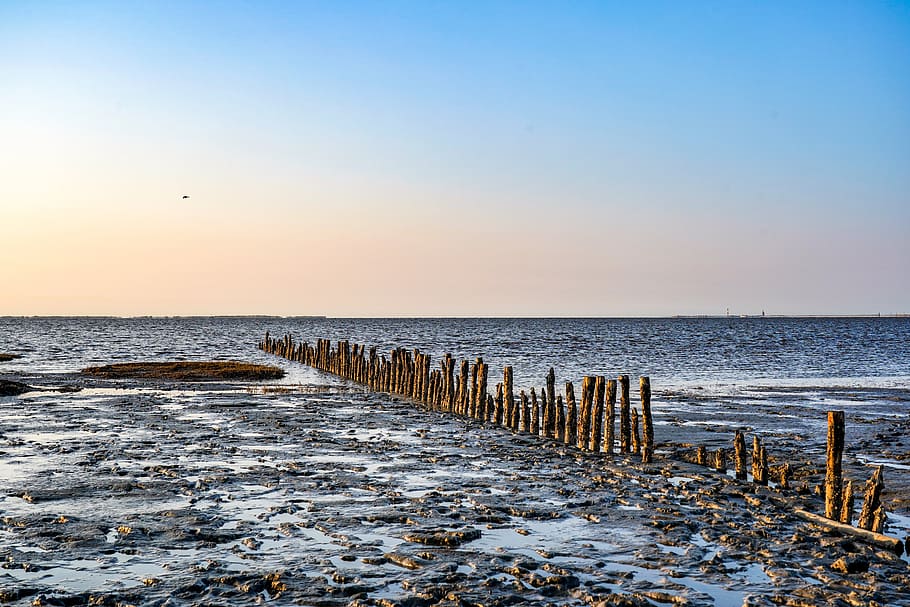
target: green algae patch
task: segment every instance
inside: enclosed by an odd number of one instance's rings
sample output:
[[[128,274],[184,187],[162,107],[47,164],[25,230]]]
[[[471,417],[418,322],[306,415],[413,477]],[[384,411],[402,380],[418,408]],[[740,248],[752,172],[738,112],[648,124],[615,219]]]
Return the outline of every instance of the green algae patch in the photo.
[[[171,361],[167,362],[148,362],[120,363],[102,366],[89,367],[82,370],[82,374],[109,379],[140,379],[182,381],[238,380],[242,381],[279,379],[285,375],[284,370],[275,366],[254,364],[235,361]]]

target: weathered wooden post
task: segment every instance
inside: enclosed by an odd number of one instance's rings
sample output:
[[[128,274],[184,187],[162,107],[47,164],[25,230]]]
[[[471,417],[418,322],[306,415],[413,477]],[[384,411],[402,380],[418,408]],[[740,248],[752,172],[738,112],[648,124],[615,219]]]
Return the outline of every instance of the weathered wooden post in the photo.
[[[557,429],[557,415],[558,417],[555,384],[555,371],[551,366],[546,377],[546,401],[548,404],[547,425],[551,430],[551,437],[556,437]],[[558,437],[561,441],[563,437]]]
[[[444,401],[446,406],[446,410],[455,412],[456,410],[454,399],[455,386],[454,379],[454,367],[455,361],[451,354],[445,354],[445,366],[444,370],[445,374],[445,388]]]
[[[747,460],[745,439],[742,431],[737,430],[734,439],[735,463],[735,475],[738,480],[747,480]]]
[[[629,375],[619,375],[620,391],[620,452],[624,454],[629,452],[631,444],[630,394]]]
[[[875,516],[877,510],[881,508],[881,494],[884,488],[883,479],[883,466],[879,465],[865,485],[865,495],[857,526],[860,528],[868,530],[874,530]]]
[[[471,369],[471,391],[470,398],[473,406],[476,407],[480,404],[483,404],[479,394],[478,377],[480,367],[482,362],[480,358],[477,358]]]
[[[577,438],[577,428],[576,424],[577,420],[577,406],[572,382],[566,382],[565,386],[566,400],[565,404],[566,410],[564,415],[561,398],[557,402],[557,440],[571,444],[576,444]],[[584,398],[584,388],[581,396]]]
[[[842,510],[839,519],[841,523],[852,524],[852,522],[854,511],[854,489],[852,480],[848,480],[845,484],[842,501]]]
[[[631,409],[630,421],[631,431],[631,453],[636,454],[641,454],[641,442],[639,432],[639,421],[637,408],[633,407]]]
[[[467,360],[463,359],[460,366],[458,392],[459,413],[466,416],[472,416],[471,411],[470,393],[468,386],[468,379],[470,371],[470,366]]]
[[[531,429],[531,415],[529,401],[528,397],[524,390],[520,390],[521,412],[521,429],[525,432],[530,433]]]
[[[642,463],[651,463],[653,458],[654,440],[654,435],[651,405],[651,388],[649,376],[640,376],[640,396],[642,411]]]
[[[542,435],[547,438],[553,438],[555,435],[555,422],[551,422],[550,410],[551,406],[548,402],[547,392],[546,389],[542,389],[540,393],[541,401],[541,425]]]
[[[844,445],[844,411],[828,411],[828,421],[826,459],[825,494],[825,516],[830,519],[839,520],[842,510],[842,456]]]
[[[563,412],[563,400],[561,395],[556,397],[557,421],[556,431],[557,439],[567,443],[568,429],[566,423],[566,418]]]
[[[707,465],[707,451],[705,445],[698,445],[696,452],[696,462],[698,465],[705,466]]]
[[[484,421],[489,421],[493,417],[495,409],[495,403],[494,399],[492,395],[486,395],[486,402],[485,407],[486,409],[485,414]]]
[[[595,380],[595,394],[593,410],[591,421],[591,434],[589,446],[589,450],[599,452],[601,448],[604,411],[604,406],[606,387],[606,380],[604,376],[597,376]]]
[[[594,396],[595,381],[593,376],[584,376],[583,378],[581,402],[576,423],[574,424],[568,420],[569,427],[575,426],[575,429],[569,431],[576,432],[575,441],[568,440],[566,441],[575,444],[580,449],[587,451],[591,429],[590,424],[591,409]]]
[[[513,370],[511,366],[505,366],[503,383],[505,404],[504,408],[505,416],[505,425],[510,428],[514,428],[515,402],[513,388]]]
[[[767,474],[767,457],[761,440],[758,435],[753,435],[752,469],[753,481],[759,485],[767,485],[768,481]],[[763,463],[763,452],[764,454],[764,466]]]
[[[718,448],[715,453],[714,462],[714,467],[716,471],[721,473],[726,474],[727,467],[726,462],[726,451],[722,448]]]
[[[498,425],[502,425],[503,421],[503,404],[504,400],[503,393],[503,383],[498,383],[496,387],[495,407],[494,416],[494,422]]]
[[[531,414],[530,433],[536,436],[540,436],[540,405],[537,398],[536,390],[532,387],[530,390],[531,402]]]
[[[615,413],[616,391],[616,380],[611,379],[607,381],[606,392],[606,408],[604,438],[604,452],[610,455],[614,454],[615,428]]]
[[[782,490],[786,490],[790,488],[790,479],[792,475],[790,463],[786,462],[781,466],[780,471],[779,488]]]
[[[478,390],[479,394],[478,398],[479,402],[484,403],[487,401],[488,370],[488,365],[480,358],[478,358],[477,363],[480,367],[478,371]],[[493,411],[488,411],[484,421],[489,421],[489,416]]]

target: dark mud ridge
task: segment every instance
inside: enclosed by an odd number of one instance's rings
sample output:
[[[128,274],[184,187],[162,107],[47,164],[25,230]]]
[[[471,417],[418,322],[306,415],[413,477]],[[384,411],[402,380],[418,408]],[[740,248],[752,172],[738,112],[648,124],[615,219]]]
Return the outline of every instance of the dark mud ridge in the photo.
[[[690,463],[668,459],[667,446],[658,442],[654,465],[643,465],[633,458],[586,453],[547,440],[438,413],[427,414],[402,401],[353,389],[271,391],[238,386],[196,391],[141,388],[88,388],[75,394],[34,393],[6,402],[0,412],[0,601],[13,605],[246,605],[273,604],[385,606],[476,605],[735,605],[906,605],[910,576],[906,559],[807,523],[793,514],[796,508],[820,509],[821,499],[738,482]]]
[[[0,379],[0,397],[7,396],[16,396],[33,390],[34,389],[26,384],[14,381]]]
[[[147,362],[121,363],[102,366],[88,367],[81,372],[87,375],[110,379],[134,379],[180,381],[201,381],[220,380],[243,381],[278,379],[284,377],[285,371],[279,367],[232,361],[173,361],[169,362]]]

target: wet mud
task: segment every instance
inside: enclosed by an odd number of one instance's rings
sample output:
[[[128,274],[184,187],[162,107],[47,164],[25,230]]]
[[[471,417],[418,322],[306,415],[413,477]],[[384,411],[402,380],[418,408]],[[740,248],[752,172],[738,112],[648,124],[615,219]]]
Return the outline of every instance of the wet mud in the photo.
[[[0,602],[13,605],[408,605],[906,605],[910,576],[908,560],[808,524],[791,513],[797,507],[818,510],[822,502],[813,492],[825,435],[799,415],[799,395],[763,396],[763,406],[780,409],[778,418],[746,405],[747,395],[726,403],[699,401],[695,394],[667,393],[654,400],[658,448],[654,465],[644,466],[623,455],[610,459],[493,426],[415,409],[411,403],[341,385],[257,387],[241,384],[171,386],[80,380],[85,389],[70,393],[33,392],[0,400]],[[772,455],[802,459],[803,492],[755,487],[685,461],[688,445],[704,442],[727,446],[736,426],[763,433]],[[867,473],[856,446],[897,424],[889,462],[905,453],[906,422],[875,411],[862,414],[872,429],[853,442],[849,470]],[[896,475],[885,473],[893,503]]]

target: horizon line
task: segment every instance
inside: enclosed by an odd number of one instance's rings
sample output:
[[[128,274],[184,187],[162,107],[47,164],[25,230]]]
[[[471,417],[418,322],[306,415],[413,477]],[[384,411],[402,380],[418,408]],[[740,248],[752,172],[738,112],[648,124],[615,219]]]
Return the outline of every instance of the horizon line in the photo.
[[[0,319],[59,319],[70,318],[93,319],[181,319],[204,318],[238,318],[333,320],[362,319],[366,320],[407,319],[477,319],[582,320],[612,319],[617,320],[652,319],[808,319],[831,318],[910,318],[910,313],[856,313],[834,314],[682,314],[660,315],[518,315],[514,316],[500,315],[433,315],[421,316],[413,315],[391,316],[386,315],[368,316],[336,316],[305,314],[297,315],[267,314],[150,314],[128,315],[104,314],[42,314],[30,315],[0,314]]]

